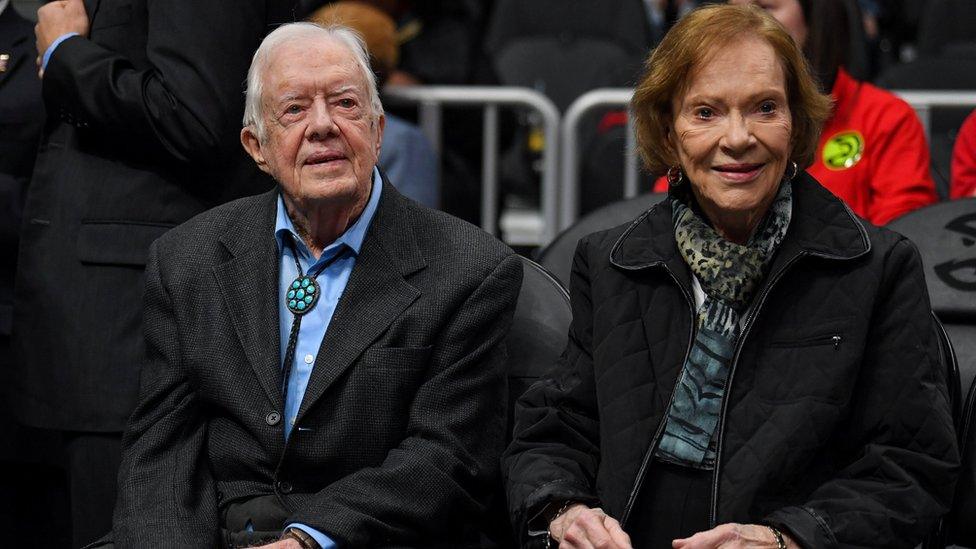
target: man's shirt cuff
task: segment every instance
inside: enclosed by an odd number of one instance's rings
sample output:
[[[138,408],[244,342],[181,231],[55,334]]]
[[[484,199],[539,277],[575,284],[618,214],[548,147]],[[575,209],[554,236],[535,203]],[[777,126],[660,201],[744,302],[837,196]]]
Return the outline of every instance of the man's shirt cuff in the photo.
[[[80,35],[76,32],[69,32],[60,36],[54,40],[44,53],[42,60],[41,71],[45,70],[49,60],[55,49],[65,40],[73,36]]]
[[[336,543],[330,538],[324,534],[302,523],[293,523],[286,525],[285,530],[289,528],[297,528],[302,530],[314,538],[321,548],[322,549],[337,549]]]

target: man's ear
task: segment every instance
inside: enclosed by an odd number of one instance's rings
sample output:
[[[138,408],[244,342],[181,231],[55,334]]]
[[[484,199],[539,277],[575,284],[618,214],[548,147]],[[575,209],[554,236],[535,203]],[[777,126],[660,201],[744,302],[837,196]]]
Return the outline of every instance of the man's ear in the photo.
[[[376,122],[377,126],[377,142],[375,146],[375,152],[378,159],[381,152],[381,148],[385,126],[385,120],[386,122],[385,114],[381,114],[378,118]]]
[[[255,132],[253,127],[249,125],[242,128],[240,136],[241,142],[245,150],[252,158],[260,169],[267,174],[272,175],[267,162],[262,152],[261,142]]]

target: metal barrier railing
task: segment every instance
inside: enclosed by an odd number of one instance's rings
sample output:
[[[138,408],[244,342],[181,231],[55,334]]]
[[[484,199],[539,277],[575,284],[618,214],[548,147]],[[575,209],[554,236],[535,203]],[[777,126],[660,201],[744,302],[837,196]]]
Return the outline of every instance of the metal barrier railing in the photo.
[[[606,107],[627,107],[633,94],[633,89],[604,88],[591,91],[577,98],[566,110],[561,129],[561,156],[560,230],[564,230],[574,223],[579,214],[579,126],[582,119],[594,109]],[[636,148],[632,117],[628,113],[627,132],[627,145],[625,151],[624,188],[626,197],[636,196],[638,192],[638,171],[636,159]]]
[[[583,118],[597,108],[629,106],[633,91],[625,88],[608,88],[590,91],[576,99],[566,111],[561,129],[561,157],[560,230],[572,225],[579,216],[579,138],[580,124]],[[928,137],[930,132],[931,109],[935,107],[976,107],[976,92],[914,91],[895,90],[894,93],[911,105],[917,113]],[[625,167],[624,197],[629,198],[639,194],[639,175],[632,117],[628,116],[626,153],[624,157]]]
[[[919,117],[927,138],[930,134],[931,112],[932,107],[976,107],[976,91],[955,92],[941,91],[924,91],[892,90],[895,94],[911,105]]]
[[[441,152],[442,107],[446,105],[457,106],[482,106],[484,115],[482,175],[482,199],[481,228],[492,234],[497,234],[497,222],[499,209],[498,164],[498,110],[500,106],[512,106],[530,108],[542,116],[545,145],[542,155],[542,179],[541,200],[543,222],[541,240],[543,244],[552,240],[557,233],[559,212],[559,193],[558,152],[560,117],[558,110],[550,100],[539,92],[526,88],[447,86],[417,86],[413,87],[388,87],[384,94],[385,101],[392,103],[413,103],[418,105],[419,124],[437,153]]]

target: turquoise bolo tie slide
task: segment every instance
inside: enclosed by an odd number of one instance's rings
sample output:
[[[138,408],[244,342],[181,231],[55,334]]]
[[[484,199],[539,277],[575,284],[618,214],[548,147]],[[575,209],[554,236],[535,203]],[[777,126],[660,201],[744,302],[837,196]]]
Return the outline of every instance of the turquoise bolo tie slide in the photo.
[[[301,275],[292,282],[286,295],[286,304],[289,311],[296,315],[303,315],[311,310],[316,304],[319,298],[320,290],[318,283],[314,278],[305,275]]]

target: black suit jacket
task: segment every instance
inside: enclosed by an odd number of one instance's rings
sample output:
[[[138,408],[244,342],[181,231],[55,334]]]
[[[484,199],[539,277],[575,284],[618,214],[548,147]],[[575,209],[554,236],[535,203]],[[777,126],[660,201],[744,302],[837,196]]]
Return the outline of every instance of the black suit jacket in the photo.
[[[49,117],[26,204],[15,299],[14,346],[19,358],[10,400],[21,421],[35,426],[86,431],[120,431],[135,402],[142,342],[140,324],[144,267],[150,243],[165,231],[214,205],[272,187],[240,149],[239,136],[243,111],[243,84],[252,54],[272,24],[290,14],[287,0],[209,0],[205,2],[166,2],[155,0],[84,0],[91,23],[90,38],[72,37],[61,43],[48,62],[42,86]]]
[[[147,273],[145,323],[149,359],[143,369],[139,403],[126,430],[114,527],[116,544],[125,547],[213,547],[218,543],[221,509],[234,500],[276,493],[295,520],[321,530],[345,547],[456,545],[478,537],[477,524],[490,497],[504,440],[505,394],[502,340],[509,327],[521,281],[521,264],[509,248],[469,224],[409,201],[387,183],[356,264],[322,343],[293,431],[286,445],[283,432],[278,307],[278,253],[273,234],[276,193],[239,200],[207,212],[165,235],[154,244]]]
[[[0,56],[6,56],[0,75],[0,255],[3,259],[0,269],[0,335],[5,341],[10,332],[12,312],[15,260],[24,197],[33,167],[44,114],[40,93],[40,81],[36,75],[33,25],[17,13],[13,6],[9,5],[0,14]],[[4,352],[8,342],[3,341]]]

